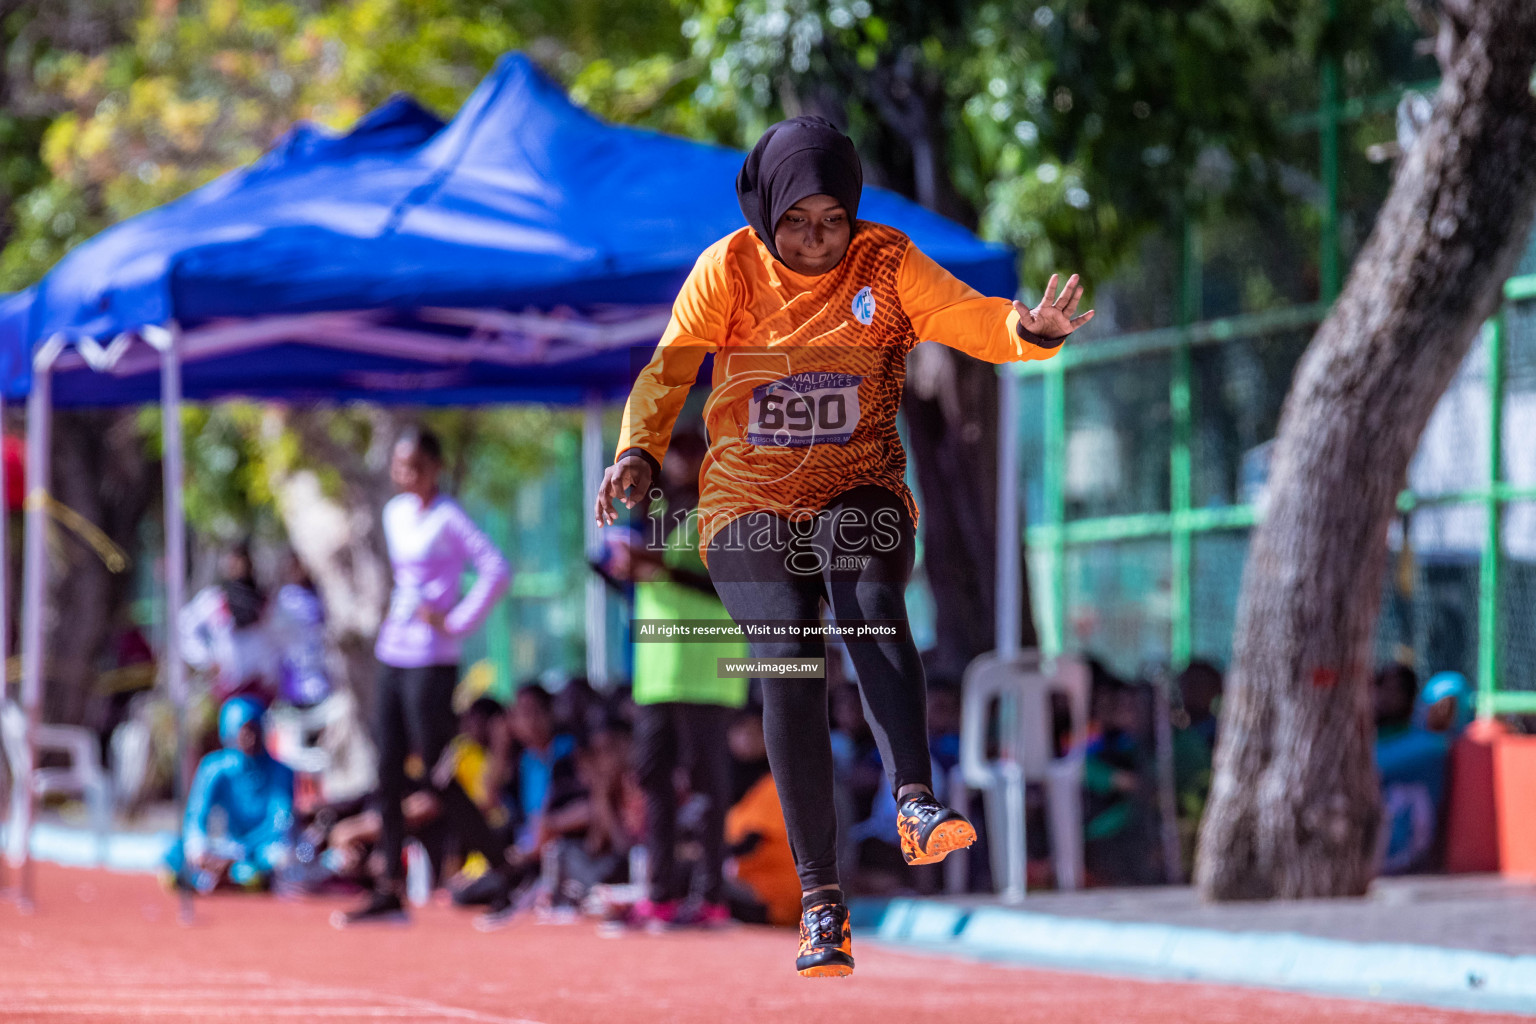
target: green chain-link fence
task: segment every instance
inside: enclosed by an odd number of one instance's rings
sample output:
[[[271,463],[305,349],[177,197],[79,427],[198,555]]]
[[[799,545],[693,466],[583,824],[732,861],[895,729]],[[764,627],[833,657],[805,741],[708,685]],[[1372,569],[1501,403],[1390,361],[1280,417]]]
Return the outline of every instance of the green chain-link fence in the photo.
[[[1180,665],[1196,657],[1227,663],[1250,526],[1259,520],[1269,449],[1295,366],[1327,308],[1315,303],[1119,336],[1067,349],[1053,361],[1013,368],[1022,399],[1023,490],[1034,599],[1044,647],[1095,653],[1119,672],[1136,673],[1149,663]],[[1389,541],[1392,551],[1376,647],[1380,658],[1407,657],[1423,672],[1457,670],[1478,681],[1484,713],[1536,713],[1536,273],[1523,273],[1505,284],[1506,303],[1482,333],[1425,431]],[[1520,269],[1536,270],[1536,245]]]

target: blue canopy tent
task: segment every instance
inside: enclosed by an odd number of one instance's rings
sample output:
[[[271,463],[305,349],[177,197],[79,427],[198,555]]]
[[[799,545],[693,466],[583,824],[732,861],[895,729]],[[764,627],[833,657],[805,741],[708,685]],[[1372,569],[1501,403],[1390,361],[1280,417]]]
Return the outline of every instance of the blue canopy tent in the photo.
[[[392,99],[339,138],[305,123],[294,128],[263,158],[173,203],[117,225],[74,250],[20,300],[0,309],[0,347],[35,351],[51,343],[75,348],[81,358],[53,365],[55,403],[62,406],[133,404],[157,399],[156,362],[126,356],[143,327],[178,325],[186,397],[347,398],[424,403],[584,400],[594,387],[610,398],[624,394],[632,376],[628,344],[655,341],[676,290],[704,247],[743,224],[733,189],[741,152],[601,121],[577,107],[523,55],[504,58],[447,126],[406,96]],[[896,225],[950,271],[990,295],[1014,293],[1013,254],[892,193],[870,188],[861,209],[866,218]],[[13,397],[25,391],[29,365],[2,366],[1,386]],[[92,362],[106,374],[79,372]]]
[[[168,606],[180,608],[184,583],[180,401],[240,396],[291,401],[342,399],[451,405],[529,401],[586,405],[585,460],[589,488],[606,462],[596,415],[602,402],[623,397],[665,324],[671,300],[703,248],[743,224],[733,189],[741,152],[602,121],[574,105],[527,57],[514,53],[504,58],[447,125],[404,95],[392,99],[340,136],[306,123],[295,126],[261,159],[182,198],[115,226],[76,248],[31,289],[0,301],[0,397],[29,400],[28,474],[34,494],[47,489],[51,408],[163,402]],[[1016,286],[1013,254],[898,196],[871,187],[860,209],[865,218],[897,226],[950,271],[987,293],[1012,295]],[[28,503],[22,692],[29,719],[36,723],[41,694],[45,557],[42,502]],[[174,696],[185,688],[173,634],[165,657]]]

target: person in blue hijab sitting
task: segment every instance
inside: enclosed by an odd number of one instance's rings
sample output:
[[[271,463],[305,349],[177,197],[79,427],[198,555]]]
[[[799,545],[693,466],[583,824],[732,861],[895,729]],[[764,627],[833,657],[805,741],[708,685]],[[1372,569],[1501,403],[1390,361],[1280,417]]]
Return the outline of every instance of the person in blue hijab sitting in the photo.
[[[1414,712],[1414,724],[1430,732],[1443,735],[1448,747],[1454,743],[1475,717],[1474,691],[1468,680],[1460,672],[1439,672],[1430,678],[1420,693]]]
[[[294,773],[267,753],[262,726],[262,707],[250,697],[234,697],[221,706],[218,729],[223,748],[206,755],[198,766],[187,802],[182,839],[167,855],[167,864],[178,884],[206,892],[226,883],[249,889],[267,888],[275,874],[286,866],[292,846]]]
[[[1412,668],[1393,664],[1379,672],[1376,683],[1377,738],[1374,750],[1382,787],[1381,874],[1406,874],[1433,869],[1439,857],[1450,748],[1473,715],[1472,690],[1463,676],[1453,672],[1437,673],[1420,692]]]

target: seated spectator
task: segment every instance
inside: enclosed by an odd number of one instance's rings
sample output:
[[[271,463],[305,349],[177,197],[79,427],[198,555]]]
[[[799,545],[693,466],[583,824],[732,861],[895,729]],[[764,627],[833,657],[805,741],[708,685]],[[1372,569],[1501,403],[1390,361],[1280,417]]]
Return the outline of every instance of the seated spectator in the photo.
[[[834,773],[834,798],[839,820],[839,861],[847,874],[857,877],[862,888],[884,891],[898,885],[908,870],[900,853],[900,838],[895,826],[894,796],[890,794],[877,745],[864,715],[862,699],[856,683],[839,672],[835,682],[831,667],[839,662],[832,652],[846,649],[829,644],[827,656],[829,713]]]
[[[325,610],[316,586],[297,555],[289,553],[285,570],[285,581],[274,596],[267,614],[267,628],[277,661],[278,697],[296,707],[310,707],[325,699],[332,689],[326,662]]]
[[[514,844],[526,854],[537,852],[541,839],[546,838],[544,818],[549,812],[559,809],[581,793],[576,768],[576,740],[568,733],[557,732],[553,715],[553,699],[548,691],[536,683],[528,683],[517,690],[509,715],[510,733],[518,748],[511,761],[512,775],[509,781],[516,832]]]
[[[1212,779],[1218,708],[1224,681],[1219,670],[1208,662],[1196,660],[1190,663],[1174,680],[1181,706],[1172,713],[1172,739],[1175,785],[1175,796],[1183,875],[1187,878],[1191,872],[1199,827],[1209,795]]]
[[[211,676],[214,695],[222,701],[243,694],[255,695],[265,708],[276,692],[276,657],[264,620],[267,599],[255,582],[249,546],[243,543],[228,548],[220,562],[220,581],[200,591],[178,615],[182,655],[190,666]]]
[[[942,801],[951,770],[958,765],[960,752],[961,700],[960,687],[952,681],[935,679],[930,682],[927,694],[927,714],[930,749],[935,769],[934,778],[936,794]]]
[[[585,676],[571,676],[560,690],[553,695],[553,713],[557,732],[572,735],[579,744],[584,744],[595,725],[600,725],[602,699]]]
[[[878,750],[871,730],[864,717],[862,700],[855,682],[845,682],[830,688],[831,739],[835,774],[839,784],[845,788],[856,807],[868,808],[878,789],[887,786]]]
[[[98,736],[103,751],[109,751],[112,733],[130,717],[129,708],[135,697],[154,688],[157,667],[153,651],[141,628],[125,615],[109,645],[109,653],[97,679],[95,694],[89,712],[89,723]]]
[[[728,731],[728,739],[739,782],[746,786],[725,818],[729,876],[727,898],[733,917],[746,922],[794,926],[802,913],[800,885],[775,784],[768,768],[760,709],[749,708],[738,715]]]
[[[540,684],[530,682],[519,686],[507,717],[508,730],[518,749],[509,759],[510,775],[504,789],[509,810],[510,857],[517,874],[514,884],[522,888],[537,878],[545,848],[561,837],[585,831],[589,809],[577,770],[575,739],[567,733],[556,733],[552,697]],[[454,900],[462,905],[472,905],[489,898],[489,891],[475,879],[454,886]]]
[[[296,859],[301,866],[295,877],[305,891],[318,892],[339,884],[371,891],[384,873],[383,857],[375,851],[382,832],[382,817],[375,808],[354,803],[339,814],[328,808],[321,811],[296,845]],[[408,794],[401,800],[407,838],[421,842],[435,863],[442,863],[442,830],[436,827],[441,815],[441,806],[434,793],[423,786],[418,776],[408,783]]]
[[[597,714],[604,720],[621,720],[633,727],[637,716],[636,705],[633,698],[633,690],[631,682],[626,679],[620,679],[610,686],[605,694],[601,695],[601,706]]]
[[[510,816],[500,797],[507,773],[505,762],[510,740],[506,709],[492,697],[477,697],[459,717],[460,732],[449,745],[438,768],[449,771],[484,815],[493,830],[504,828]]]
[[[1155,882],[1156,846],[1151,834],[1150,807],[1151,796],[1150,773],[1146,771],[1149,747],[1145,740],[1143,691],[1120,680],[1098,662],[1090,660],[1093,677],[1090,717],[1090,738],[1084,764],[1085,826],[1085,863],[1091,883],[1103,885],[1137,885]]]
[[[842,726],[833,733],[834,766],[840,771],[839,780],[848,795],[850,813],[845,831],[857,869],[858,884],[868,891],[887,891],[915,886],[922,892],[936,891],[942,880],[938,868],[909,866],[902,855],[900,836],[896,828],[897,803],[883,770],[881,757],[863,714],[863,706],[855,684],[849,682],[833,690],[833,716]],[[943,800],[949,779],[948,768],[958,763],[958,692],[940,687],[929,692],[929,707],[935,710],[929,721],[931,742],[947,753],[947,762],[929,750],[935,793]]]
[[[1414,714],[1414,723],[1429,732],[1445,735],[1452,742],[1470,725],[1475,715],[1474,692],[1468,681],[1462,674],[1454,672],[1441,672],[1431,677],[1419,695]]]
[[[266,753],[261,725],[262,705],[247,696],[227,700],[219,714],[219,734],[224,748],[204,756],[195,774],[187,804],[182,839],[168,855],[167,864],[179,883],[207,892],[226,882],[245,888],[264,888],[290,858],[293,825],[293,772]],[[222,818],[222,829],[214,830],[215,817]]]
[[[1377,673],[1374,690],[1376,722],[1375,758],[1381,782],[1382,820],[1379,853],[1382,874],[1404,874],[1427,869],[1432,864],[1444,794],[1450,741],[1447,733],[1434,732],[1415,724],[1415,708],[1419,701],[1417,677],[1410,667],[1393,663]]]
[[[484,816],[493,833],[506,839],[511,816],[503,795],[503,785],[508,774],[507,764],[510,741],[505,708],[493,698],[480,696],[459,717],[459,733],[448,745],[433,772],[434,782],[439,787],[446,786],[449,779],[456,781]],[[460,883],[466,883],[485,874],[489,866],[481,853],[473,852],[465,859],[458,872]]]
[[[751,702],[735,715],[727,733],[728,746],[731,756],[732,783],[731,790],[731,805],[735,807],[770,771],[765,745],[760,748],[752,740],[751,728],[754,720],[757,728],[761,729],[761,704]]]
[[[1214,750],[1217,738],[1218,716],[1224,685],[1222,672],[1207,660],[1193,660],[1177,676],[1175,682],[1183,713],[1181,720],[1174,722],[1178,728],[1189,730],[1204,740],[1208,749]]]
[[[579,906],[594,886],[619,882],[627,878],[629,850],[642,840],[645,821],[645,797],[630,766],[632,727],[621,719],[597,722],[586,745],[576,755],[577,775],[583,791],[582,800],[572,800],[550,815],[550,830],[555,846],[555,876],[552,903],[555,908]]]

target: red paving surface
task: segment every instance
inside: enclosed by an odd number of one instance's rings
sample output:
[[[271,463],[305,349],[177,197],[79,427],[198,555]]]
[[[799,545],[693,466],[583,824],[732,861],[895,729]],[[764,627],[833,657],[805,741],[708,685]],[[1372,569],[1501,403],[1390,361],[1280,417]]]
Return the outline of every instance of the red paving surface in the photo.
[[[336,901],[292,902],[237,895],[200,900],[194,925],[178,924],[174,902],[149,878],[41,866],[38,877],[38,911],[23,917],[13,904],[0,904],[0,1021],[81,1024],[126,1021],[314,1021],[334,1024],[365,1021],[578,1024],[751,1021],[836,1022],[1038,1022],[1042,1024],[1236,1024],[1301,1021],[1398,1024],[1513,1021],[1521,1019],[1216,986],[1136,981],[977,964],[855,945],[859,969],[850,979],[809,981],[792,974],[792,933],[741,927],[722,933],[602,938],[593,925],[539,926],[530,921],[487,936],[473,930],[466,913],[434,906],[418,913],[411,925],[335,932],[326,923]]]

